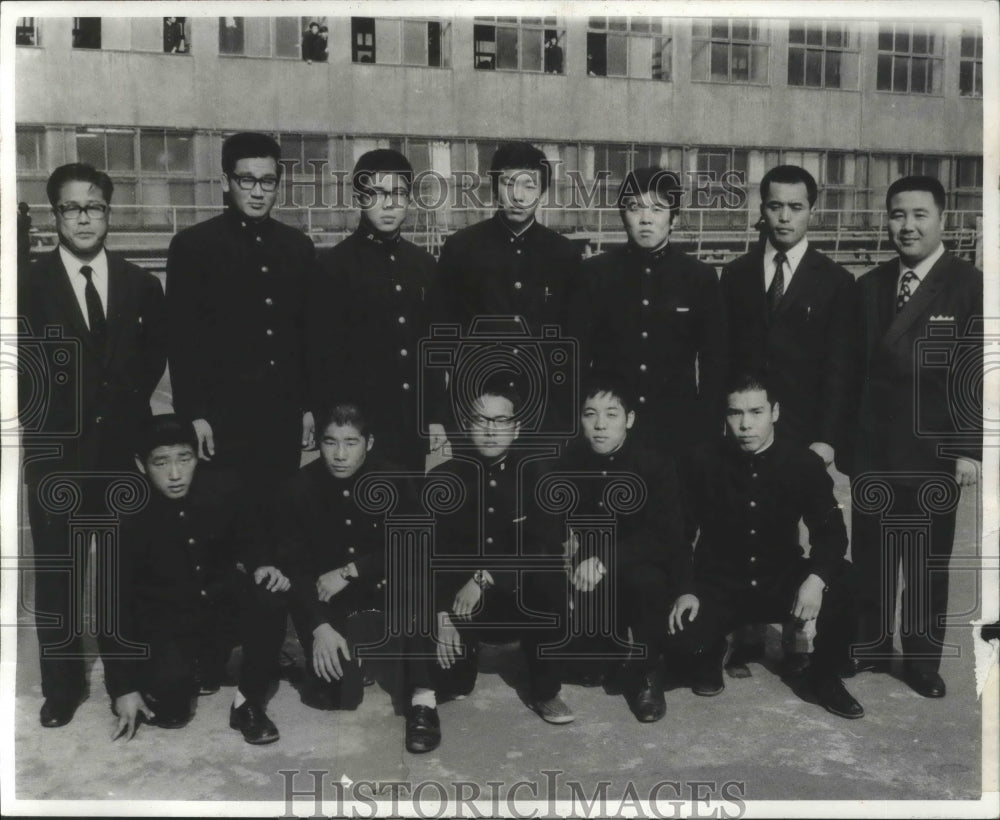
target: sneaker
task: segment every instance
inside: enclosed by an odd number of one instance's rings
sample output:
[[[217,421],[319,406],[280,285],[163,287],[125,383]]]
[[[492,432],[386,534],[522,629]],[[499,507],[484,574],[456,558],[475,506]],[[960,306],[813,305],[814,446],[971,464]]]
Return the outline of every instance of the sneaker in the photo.
[[[531,704],[535,712],[544,720],[549,723],[556,724],[566,724],[572,722],[575,718],[574,713],[560,697],[557,695],[547,700],[535,701]]]

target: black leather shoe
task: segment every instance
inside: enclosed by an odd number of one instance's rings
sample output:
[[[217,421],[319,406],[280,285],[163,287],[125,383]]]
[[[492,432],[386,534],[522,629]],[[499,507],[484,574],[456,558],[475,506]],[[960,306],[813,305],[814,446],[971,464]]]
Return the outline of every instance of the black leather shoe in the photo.
[[[839,677],[832,675],[825,675],[814,680],[813,685],[814,691],[820,704],[828,711],[838,716],[849,719],[857,719],[863,717],[865,713],[860,703],[849,693]]]
[[[1000,622],[993,622],[995,623],[983,625],[981,629],[981,636],[982,640],[987,641],[1000,638]]]
[[[230,712],[230,727],[241,731],[246,742],[255,745],[263,745],[277,741],[280,736],[275,724],[269,719],[263,707],[247,700],[239,707],[232,706]]]
[[[729,650],[727,642],[724,638],[719,644],[694,657],[692,679],[692,690],[696,695],[708,697],[720,694],[724,690],[723,668],[728,658]]]
[[[46,698],[40,710],[40,724],[46,728],[57,728],[68,724],[72,719],[79,704],[75,701],[68,701],[52,698]]]
[[[414,753],[423,753],[432,751],[438,747],[441,741],[440,723],[437,709],[422,705],[411,705],[407,711],[406,718],[405,743],[407,751]]]
[[[662,683],[657,675],[651,673],[643,676],[638,686],[627,699],[629,705],[635,716],[640,722],[649,723],[658,721],[663,717],[666,711],[666,704],[664,696]]]
[[[869,672],[884,673],[889,670],[889,662],[887,659],[872,657],[854,657],[848,658],[839,671],[840,678],[851,678],[862,672]]]
[[[904,670],[904,678],[911,688],[923,697],[932,698],[943,698],[946,693],[946,686],[940,675],[934,670],[921,667],[907,666]]]

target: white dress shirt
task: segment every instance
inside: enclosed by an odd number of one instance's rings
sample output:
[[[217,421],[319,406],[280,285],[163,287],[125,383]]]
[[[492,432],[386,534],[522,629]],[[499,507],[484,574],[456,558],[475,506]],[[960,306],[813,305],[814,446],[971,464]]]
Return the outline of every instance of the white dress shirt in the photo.
[[[87,283],[87,279],[79,270],[87,264],[92,270],[91,279],[96,289],[106,316],[108,301],[108,264],[106,252],[103,248],[93,260],[86,262],[79,259],[60,243],[59,253],[77,299],[85,324],[89,327],[89,319],[85,293]]]
[[[785,252],[786,260],[784,267],[784,291],[787,292],[792,278],[808,247],[808,239],[804,236],[797,244]],[[771,243],[768,238],[765,243],[764,256],[764,284],[765,292],[769,289],[774,278],[776,268],[774,256],[779,252]]]
[[[942,242],[933,253],[917,265],[912,267],[905,264],[901,258],[899,261],[899,271],[897,282],[896,293],[898,295],[904,273],[908,270],[912,270],[917,277],[915,281],[911,280],[909,286],[911,297],[923,280],[929,273],[931,269],[944,253],[945,249]]]

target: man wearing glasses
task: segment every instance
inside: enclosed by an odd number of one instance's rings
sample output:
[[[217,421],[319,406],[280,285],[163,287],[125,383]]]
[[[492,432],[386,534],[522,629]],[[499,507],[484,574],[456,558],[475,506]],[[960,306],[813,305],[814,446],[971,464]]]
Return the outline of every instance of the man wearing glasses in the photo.
[[[444,383],[432,384],[436,372],[430,371],[427,384],[420,385],[419,340],[429,335],[431,316],[430,301],[435,275],[435,261],[429,253],[403,237],[401,231],[410,207],[414,170],[405,156],[392,149],[375,149],[359,157],[352,174],[355,203],[361,213],[356,231],[319,257],[318,274],[310,290],[307,344],[312,407],[321,408],[349,397],[362,396],[374,413],[380,452],[399,465],[423,472],[428,445],[420,430],[417,397],[422,389],[434,398],[427,404],[443,406]],[[444,443],[444,425],[430,424],[431,450]]]
[[[85,567],[73,564],[67,573],[66,560],[75,555],[69,515],[108,516],[109,483],[134,469],[131,453],[135,436],[151,413],[150,399],[166,364],[166,330],[162,288],[155,277],[105,249],[113,184],[107,175],[86,164],[74,163],[58,167],[47,181],[47,194],[53,209],[60,245],[19,278],[18,304],[28,337],[22,337],[19,394],[33,551],[39,570],[35,579],[35,605],[44,701],[40,716],[42,726],[52,729],[69,723],[86,690],[76,595]],[[37,350],[49,366],[40,371],[30,365]],[[98,639],[103,653],[108,650],[110,635],[101,634]],[[32,454],[33,444],[45,444],[46,453]],[[67,498],[76,504],[67,510]]]
[[[300,448],[312,443],[312,415],[306,412],[303,317],[306,282],[315,254],[312,241],[306,235],[271,218],[281,177],[280,148],[272,138],[258,133],[239,133],[226,138],[222,150],[222,186],[227,207],[224,213],[178,233],[171,242],[167,263],[166,299],[169,322],[169,364],[175,412],[194,420],[201,458],[214,467],[238,471],[253,496],[267,500],[281,480],[294,474],[300,463]]]

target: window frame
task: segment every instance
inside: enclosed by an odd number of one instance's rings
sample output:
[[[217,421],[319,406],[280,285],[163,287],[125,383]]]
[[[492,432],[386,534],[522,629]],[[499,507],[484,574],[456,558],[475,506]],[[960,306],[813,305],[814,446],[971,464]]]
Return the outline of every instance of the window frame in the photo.
[[[515,72],[556,76],[566,76],[566,44],[567,32],[565,19],[559,16],[537,17],[474,16],[473,21],[473,70],[479,71]],[[550,32],[554,32],[559,47],[562,52],[562,69],[558,72],[546,71],[545,58],[545,47]],[[508,35],[513,34],[517,57],[517,67],[499,66],[501,31]],[[526,33],[539,33],[538,68],[525,67]],[[480,38],[483,30],[493,28],[492,40]],[[493,43],[493,51],[480,50],[480,43]],[[492,58],[492,65],[482,65],[480,61]]]
[[[440,17],[365,17],[351,17],[351,64],[380,65],[407,68],[451,69],[451,19]],[[379,29],[379,23],[397,25],[398,30],[399,62],[380,60],[377,45]],[[406,57],[406,38],[405,25],[408,23],[422,24],[424,28],[420,40],[424,47],[426,62],[407,62]],[[371,22],[371,44],[360,44],[356,41],[360,22]],[[437,45],[438,59],[437,64],[431,63],[431,26],[437,26]],[[361,60],[358,55],[361,49],[371,52],[372,60]]]
[[[302,46],[303,20],[316,18],[283,16],[233,16],[232,19],[242,21],[239,28],[242,39],[242,52],[224,51],[222,39],[223,23],[227,18],[218,16],[217,40],[217,53],[220,58],[266,59],[292,61],[302,61]],[[268,54],[246,54],[248,29],[246,24],[246,20],[266,20],[268,25],[267,38]],[[280,42],[279,37],[278,20],[296,20],[296,34],[293,44],[294,54],[277,54]]]
[[[976,99],[984,96],[983,59],[984,41],[982,30],[974,31],[963,29],[959,38],[959,97]],[[966,65],[972,65],[972,91],[963,91],[962,87],[964,70]],[[970,36],[974,42],[973,55],[966,55],[962,53],[964,46],[964,40]]]
[[[772,20],[741,18],[700,18],[692,21],[691,82],[766,87],[771,86],[771,61],[773,41],[771,35],[774,26]],[[727,48],[727,78],[714,78],[712,67],[713,45],[725,44]],[[747,71],[747,79],[733,79],[733,47],[747,47],[749,57]],[[753,79],[751,67],[754,49],[763,49],[765,56],[763,63],[766,69],[764,80]],[[707,75],[699,78],[695,69],[695,63],[699,56],[698,45],[703,43],[707,48]],[[745,21],[749,28],[747,39],[733,37],[734,23],[739,24]],[[728,33],[726,37],[717,36],[714,31],[716,23],[726,22]],[[699,25],[707,27],[707,34],[698,33]],[[757,33],[757,39],[753,38],[755,29]]]
[[[39,22],[42,18],[36,17],[17,17],[15,23],[15,43],[16,47],[37,48],[42,46],[41,29]],[[24,30],[30,30],[33,42],[28,43],[24,43],[17,41]],[[24,21],[32,21],[25,25]]]
[[[673,79],[675,37],[671,21],[667,18],[656,16],[628,16],[624,17],[604,16],[587,16],[587,58],[591,56],[591,38],[605,37],[604,74],[591,71],[591,63],[587,67],[587,76],[606,79],[625,79],[672,83]],[[607,36],[619,36],[625,39],[625,72],[621,74],[610,74],[607,70],[608,63]],[[632,43],[639,40],[649,40],[651,44],[650,77],[634,75]],[[660,76],[656,76],[655,57],[658,51],[662,55],[668,48],[669,54],[665,71],[662,61],[659,68]]]
[[[848,21],[803,20],[789,22],[786,82],[789,87],[826,90],[860,91],[860,63],[861,51],[859,30]],[[828,65],[828,54],[840,54],[839,85],[831,85],[827,83]],[[809,52],[820,53],[820,85],[809,84]],[[843,82],[843,66],[846,56],[853,58],[855,81],[854,86],[845,86]],[[793,66],[793,52],[802,52],[802,82],[793,82],[792,76]],[[832,26],[838,26],[845,45],[830,45],[828,41]],[[803,38],[801,42],[792,42],[792,32],[798,28],[802,28]],[[809,43],[810,35],[817,27],[820,33],[820,43]]]
[[[904,94],[938,97],[944,96],[944,68],[945,36],[939,32],[935,32],[929,24],[909,22],[879,22],[876,38],[876,66],[875,91],[881,93]],[[926,60],[929,68],[934,69],[929,75],[928,90],[918,91],[913,90],[913,69],[915,60]],[[906,89],[896,89],[897,60],[906,60]],[[914,40],[919,36],[930,38],[934,50],[924,52],[914,51]],[[888,58],[889,87],[881,87],[881,75],[883,68],[884,58]],[[896,48],[900,33],[904,28],[908,45],[906,51]],[[883,49],[881,41],[886,32],[888,28],[892,41],[892,49]],[[937,78],[937,90],[933,90],[933,78]]]

